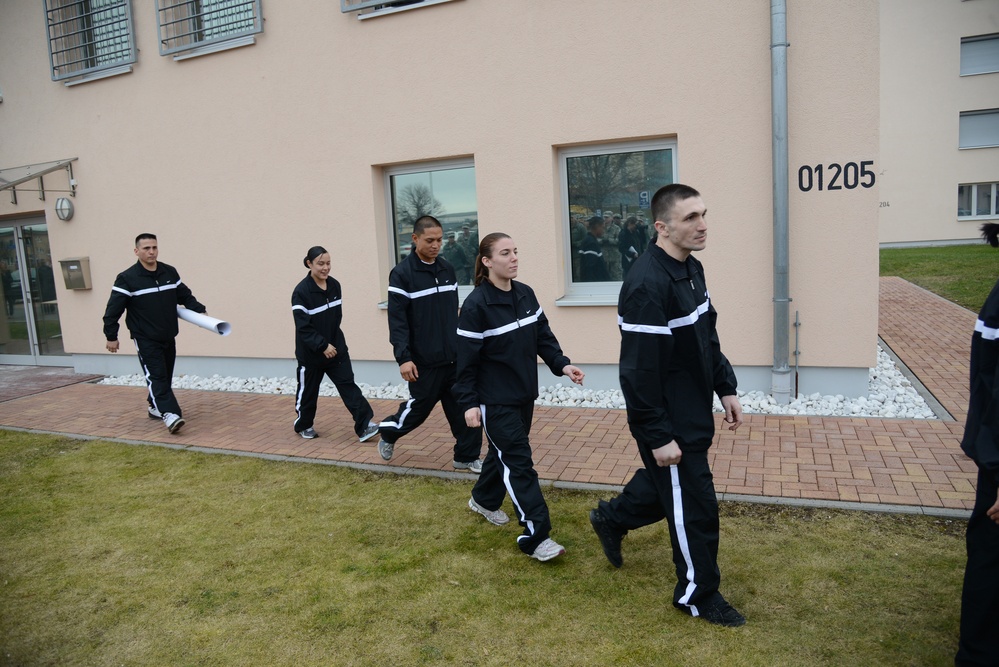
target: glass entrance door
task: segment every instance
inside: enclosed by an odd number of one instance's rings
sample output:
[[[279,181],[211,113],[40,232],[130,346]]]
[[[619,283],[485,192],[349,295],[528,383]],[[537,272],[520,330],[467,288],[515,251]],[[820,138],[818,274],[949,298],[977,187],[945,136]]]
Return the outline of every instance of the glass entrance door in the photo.
[[[0,228],[0,290],[2,294],[0,313],[0,363],[39,365],[65,365],[66,361],[55,289],[55,279],[47,230],[42,217]]]

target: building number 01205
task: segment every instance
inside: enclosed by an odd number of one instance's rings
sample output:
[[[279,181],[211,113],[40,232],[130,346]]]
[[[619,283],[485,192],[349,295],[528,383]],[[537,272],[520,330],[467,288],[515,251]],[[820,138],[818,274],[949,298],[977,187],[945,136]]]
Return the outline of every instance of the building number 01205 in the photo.
[[[814,188],[819,191],[830,190],[855,189],[859,186],[865,188],[873,187],[876,181],[876,175],[871,168],[874,163],[873,159],[859,162],[848,162],[844,164],[832,163],[825,166],[821,164],[813,166],[805,165],[798,169],[798,188],[803,192],[809,192]]]

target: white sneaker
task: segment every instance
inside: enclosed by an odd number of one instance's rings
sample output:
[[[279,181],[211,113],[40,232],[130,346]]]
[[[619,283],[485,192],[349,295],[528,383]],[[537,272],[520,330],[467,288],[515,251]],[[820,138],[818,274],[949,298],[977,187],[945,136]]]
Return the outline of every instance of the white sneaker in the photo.
[[[565,553],[565,548],[551,539],[547,538],[537,546],[535,551],[529,556],[543,562],[551,560]]]
[[[163,421],[171,434],[178,432],[182,426],[187,422],[181,417],[173,413],[163,413]]]
[[[319,436],[318,435],[314,428],[310,427],[310,428],[305,429],[298,434],[304,439],[313,439]]]
[[[379,427],[377,423],[373,422],[369,422],[368,426],[359,438],[359,442],[363,443],[375,435],[379,433]]]
[[[509,517],[500,509],[493,511],[487,509],[478,504],[473,497],[469,499],[468,506],[471,510],[480,514],[489,522],[495,525],[499,526],[507,524],[509,521]]]
[[[466,470],[474,474],[480,474],[482,470],[482,461],[477,459],[470,462],[460,462],[456,460],[453,460],[452,467],[458,470]]]
[[[162,420],[163,416],[160,412],[150,405],[148,408],[148,415],[150,419],[157,420]]]

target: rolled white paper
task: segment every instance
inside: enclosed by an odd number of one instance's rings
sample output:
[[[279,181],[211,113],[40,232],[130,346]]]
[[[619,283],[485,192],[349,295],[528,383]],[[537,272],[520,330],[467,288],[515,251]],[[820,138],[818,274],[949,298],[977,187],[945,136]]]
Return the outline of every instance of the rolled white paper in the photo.
[[[231,331],[231,325],[227,322],[199,313],[193,311],[183,307],[177,306],[178,317],[190,323],[223,336],[229,335]]]

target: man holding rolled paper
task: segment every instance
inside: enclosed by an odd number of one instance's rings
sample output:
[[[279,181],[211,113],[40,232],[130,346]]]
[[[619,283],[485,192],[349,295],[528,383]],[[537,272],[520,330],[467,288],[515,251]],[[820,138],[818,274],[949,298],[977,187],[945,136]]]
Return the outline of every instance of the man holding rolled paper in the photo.
[[[153,234],[143,233],[136,237],[134,251],[138,260],[133,266],[118,274],[109,299],[104,317],[104,333],[107,341],[105,349],[115,354],[119,348],[118,334],[121,315],[127,311],[125,322],[135,345],[148,387],[148,414],[151,419],[161,419],[171,433],[176,433],[185,423],[182,413],[171,386],[176,355],[175,339],[178,333],[178,305],[198,313],[206,313],[206,307],[197,301],[192,292],[181,280],[176,268],[158,261],[158,240]]]

